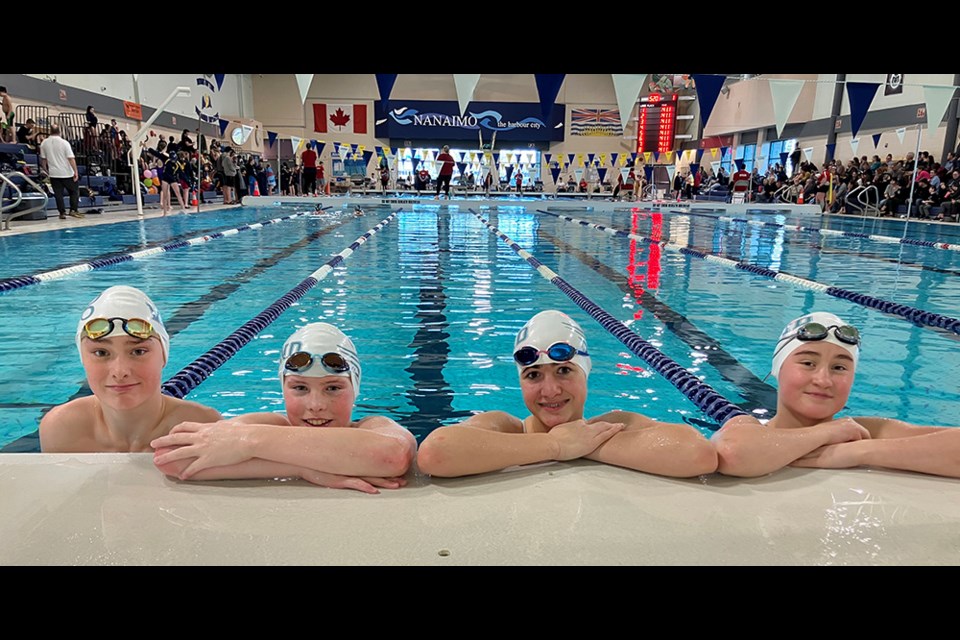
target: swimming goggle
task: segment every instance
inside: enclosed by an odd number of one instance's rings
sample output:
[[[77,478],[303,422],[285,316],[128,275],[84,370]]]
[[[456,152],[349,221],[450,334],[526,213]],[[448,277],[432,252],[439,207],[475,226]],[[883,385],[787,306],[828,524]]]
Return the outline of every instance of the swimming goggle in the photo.
[[[557,342],[546,350],[539,350],[531,346],[526,346],[519,349],[514,353],[514,358],[516,362],[522,366],[530,366],[538,360],[541,354],[547,354],[550,359],[556,362],[567,362],[573,359],[577,355],[589,357],[588,353],[577,349],[570,344]]]
[[[290,355],[284,363],[285,370],[296,373],[298,373],[308,370],[316,360],[312,353],[303,351],[299,351]],[[334,352],[328,352],[319,357],[320,364],[328,371],[332,373],[342,373],[350,370],[350,366],[346,359],[338,353]]]
[[[842,343],[859,346],[861,342],[860,333],[855,327],[847,325],[832,325],[828,327],[820,323],[812,322],[801,326],[797,329],[796,333],[786,336],[780,339],[781,345],[777,350],[774,355],[787,345],[791,339],[796,339],[802,341],[818,341],[827,338],[831,329],[833,329],[835,337]]]
[[[154,335],[154,330],[153,326],[149,321],[139,318],[131,318],[113,317],[111,318],[93,318],[86,323],[83,328],[84,333],[89,339],[97,340],[110,334],[113,330],[115,321],[122,321],[122,328],[124,332],[133,337],[144,340]]]

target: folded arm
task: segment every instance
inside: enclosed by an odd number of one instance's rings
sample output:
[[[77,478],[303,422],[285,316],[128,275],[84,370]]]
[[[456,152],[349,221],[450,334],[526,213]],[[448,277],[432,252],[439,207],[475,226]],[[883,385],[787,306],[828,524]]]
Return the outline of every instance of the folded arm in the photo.
[[[415,438],[391,419],[363,420],[357,428],[322,428],[283,426],[276,423],[286,419],[276,414],[259,414],[241,420],[224,421],[210,425],[184,423],[174,428],[170,434],[154,441],[153,447],[177,447],[156,458],[158,466],[181,460],[194,459],[180,474],[185,479],[204,469],[233,465],[256,458],[324,473],[348,476],[392,477],[401,476],[407,471],[415,449]],[[255,424],[248,423],[253,419],[260,420]]]
[[[835,444],[821,447],[792,464],[799,467],[846,468],[860,466],[870,466],[911,471],[948,477],[960,478],[960,428],[950,427],[916,426],[903,421],[878,418],[854,418],[869,429],[873,437],[868,440]]]
[[[588,423],[600,421],[626,424],[625,428],[585,457],[589,459],[654,474],[675,477],[692,477],[715,472],[717,468],[717,454],[713,445],[690,425],[658,422],[635,412],[613,411],[591,419]]]
[[[726,423],[711,439],[718,453],[718,471],[723,474],[742,477],[755,477],[767,474],[787,466],[794,461],[827,444],[869,438],[868,431],[851,419],[831,421],[809,427],[787,428],[776,428],[765,426],[751,416],[737,416]]]

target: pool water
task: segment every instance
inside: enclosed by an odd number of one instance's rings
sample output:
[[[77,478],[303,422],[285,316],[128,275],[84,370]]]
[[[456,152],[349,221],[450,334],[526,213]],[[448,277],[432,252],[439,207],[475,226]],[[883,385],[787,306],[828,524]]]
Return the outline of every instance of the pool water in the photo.
[[[354,418],[378,412],[395,419],[421,439],[437,426],[455,423],[478,411],[498,409],[526,416],[511,355],[515,332],[537,311],[554,307],[568,313],[585,328],[593,361],[586,411],[588,416],[614,409],[636,411],[660,420],[687,421],[708,435],[717,426],[677,389],[650,368],[486,228],[471,207],[587,297],[732,402],[763,417],[775,409],[775,380],[766,380],[774,342],[786,321],[813,310],[832,311],[861,329],[864,339],[856,383],[846,414],[897,417],[920,424],[954,425],[960,412],[955,333],[926,327],[850,302],[579,225],[537,211],[554,211],[956,318],[960,316],[959,252],[858,238],[829,236],[719,220],[720,213],[651,212],[625,207],[610,211],[533,202],[490,209],[464,202],[459,205],[364,205],[366,216],[354,218],[352,208],[301,217],[144,258],[0,293],[0,447],[34,431],[48,408],[89,393],[73,338],[77,319],[90,300],[109,285],[128,284],[145,290],[159,307],[171,337],[171,355],[163,374],[166,380],[274,302],[394,210],[400,213],[330,274],[187,396],[231,416],[247,412],[284,410],[277,369],[281,345],[292,332],[308,322],[330,321],[352,337],[362,358],[363,378]],[[260,209],[242,208],[0,238],[0,279],[34,273],[309,210],[305,204]],[[833,220],[823,226],[900,237],[905,226],[898,220]],[[956,243],[954,227],[910,224],[907,237]],[[743,216],[782,223],[814,225],[768,214]]]

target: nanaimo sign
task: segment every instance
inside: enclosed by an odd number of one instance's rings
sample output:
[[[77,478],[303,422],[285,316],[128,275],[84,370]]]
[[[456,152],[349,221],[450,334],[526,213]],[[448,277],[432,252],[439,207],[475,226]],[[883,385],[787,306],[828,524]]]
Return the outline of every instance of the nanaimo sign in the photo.
[[[375,137],[396,139],[477,140],[480,131],[484,140],[489,140],[496,131],[498,141],[564,141],[564,126],[565,104],[555,104],[549,117],[545,122],[541,115],[539,103],[501,103],[471,102],[465,114],[460,114],[459,105],[456,101],[406,101],[390,100],[390,110],[384,114],[381,101],[375,101]]]

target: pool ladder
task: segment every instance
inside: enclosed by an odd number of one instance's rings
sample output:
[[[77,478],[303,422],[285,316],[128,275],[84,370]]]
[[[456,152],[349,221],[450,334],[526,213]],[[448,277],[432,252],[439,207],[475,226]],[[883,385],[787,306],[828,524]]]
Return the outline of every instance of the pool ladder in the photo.
[[[46,210],[49,198],[45,191],[28,176],[21,172],[15,171],[13,172],[0,174],[0,204],[4,200],[8,186],[12,191],[12,202],[3,204],[0,208],[2,215],[2,226],[0,230],[9,230],[9,221],[21,217],[39,210]],[[39,194],[42,194],[43,198],[28,198],[34,200],[34,204],[20,211],[14,211],[24,201],[24,195],[19,185],[12,181],[10,177],[20,177]]]

